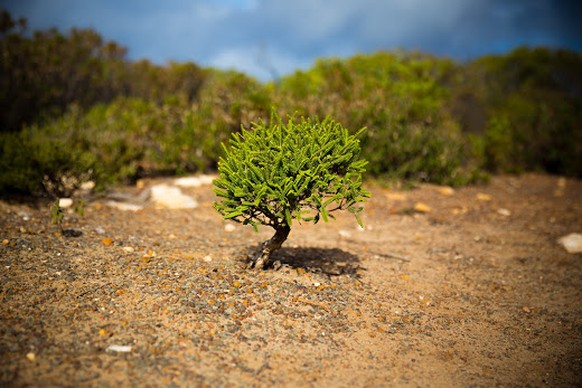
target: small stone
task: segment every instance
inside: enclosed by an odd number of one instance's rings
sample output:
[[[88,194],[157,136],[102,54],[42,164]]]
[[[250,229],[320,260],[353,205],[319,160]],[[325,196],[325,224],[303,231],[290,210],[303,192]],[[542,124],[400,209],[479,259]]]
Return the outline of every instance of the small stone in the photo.
[[[431,207],[426,204],[422,203],[423,202],[419,202],[414,205],[414,211],[421,213],[428,213],[432,211]]]
[[[106,231],[102,226],[98,226],[94,229],[96,233],[100,235],[104,235],[106,232]]]
[[[395,201],[404,201],[408,198],[407,197],[404,193],[396,192],[389,192],[385,194],[385,195],[388,200]]]
[[[455,194],[455,190],[451,187],[447,186],[440,186],[442,187],[438,187],[437,190],[441,195],[447,196],[451,196]]]
[[[7,239],[3,239],[2,241],[2,245],[7,245],[9,244],[9,240]]]
[[[111,346],[107,347],[106,351],[121,352],[131,352],[132,348],[131,346],[113,345],[109,345]]]
[[[203,259],[203,261],[207,262],[211,262],[212,261],[212,257],[210,255],[206,255]]]
[[[557,241],[567,250],[568,253],[582,253],[582,234],[576,233],[572,233],[562,237]]]
[[[87,182],[83,182],[80,186],[80,189],[85,191],[89,191],[95,188],[95,182],[93,181],[85,181]]]
[[[227,232],[232,232],[237,228],[234,225],[229,223],[224,226],[224,230]]]
[[[113,240],[111,238],[105,237],[101,240],[101,241],[103,245],[107,246],[111,246],[113,244]]]
[[[477,193],[476,197],[477,199],[478,200],[484,202],[488,202],[492,200],[492,199],[491,195],[483,193]]]
[[[503,208],[501,208],[497,210],[497,213],[503,216],[507,217],[511,216],[511,214],[510,210]]]
[[[129,246],[125,246],[121,249],[125,252],[128,253],[132,253],[136,250],[133,247]]]
[[[26,354],[26,357],[29,361],[34,362],[36,358],[36,357],[35,353],[31,352],[30,352]]]
[[[195,208],[199,205],[193,198],[187,195],[183,194],[181,190],[177,187],[173,187],[163,184],[162,184],[151,187],[150,194],[151,201],[155,204],[156,208],[175,209],[190,209]]]
[[[107,201],[106,205],[113,208],[124,211],[131,211],[135,212],[143,209],[143,206],[135,204],[113,201]]]
[[[198,176],[178,178],[174,182],[175,185],[183,187],[198,187],[211,184],[214,179],[214,177],[210,175],[200,175]]]
[[[60,198],[59,201],[59,207],[64,209],[65,208],[70,208],[73,204],[73,200],[70,198]]]

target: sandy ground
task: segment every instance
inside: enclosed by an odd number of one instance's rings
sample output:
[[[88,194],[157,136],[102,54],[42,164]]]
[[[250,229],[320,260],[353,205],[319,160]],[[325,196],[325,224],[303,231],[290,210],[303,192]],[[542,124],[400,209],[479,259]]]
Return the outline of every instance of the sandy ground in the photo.
[[[293,226],[291,236],[277,256],[283,267],[255,273],[243,268],[247,250],[273,234],[266,227],[257,234],[251,228],[225,222],[212,208],[213,194],[210,185],[183,190],[200,202],[196,209],[166,210],[149,205],[137,212],[123,211],[106,206],[104,199],[88,202],[83,216],[67,213],[63,226],[83,230],[81,237],[65,237],[49,221],[49,205],[0,201],[0,386],[495,386],[574,386],[582,384],[582,254],[569,254],[556,240],[563,235],[582,231],[582,181],[549,176],[529,175],[518,177],[495,177],[489,185],[455,189],[424,185],[409,191],[392,190],[369,183],[373,198],[366,204],[363,232],[348,213],[327,224]],[[136,196],[141,189],[128,187],[119,189]],[[146,188],[160,180],[145,182]]]

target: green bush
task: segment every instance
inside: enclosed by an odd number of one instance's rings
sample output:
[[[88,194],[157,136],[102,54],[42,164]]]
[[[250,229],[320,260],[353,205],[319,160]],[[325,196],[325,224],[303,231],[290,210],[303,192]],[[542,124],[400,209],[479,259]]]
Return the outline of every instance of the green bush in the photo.
[[[216,194],[223,199],[215,204],[215,208],[226,219],[252,225],[256,229],[259,224],[275,228],[275,235],[261,247],[253,261],[255,267],[261,269],[268,263],[271,253],[280,247],[289,234],[293,220],[317,223],[321,219],[326,222],[333,217],[332,212],[345,209],[353,213],[360,224],[359,213],[363,210],[359,204],[370,194],[363,189],[361,175],[367,162],[359,159],[360,152],[359,141],[338,123],[329,118],[322,121],[301,118],[297,124],[292,117],[286,124],[277,116],[272,116],[270,126],[261,121],[253,125],[252,130],[243,130],[241,134],[234,134],[218,166],[219,178],[215,180]]]
[[[463,138],[458,126],[447,110],[450,98],[446,85],[455,68],[451,61],[414,53],[389,53],[382,52],[370,55],[358,55],[346,60],[333,59],[319,60],[312,69],[298,72],[282,80],[275,99],[283,112],[296,110],[304,114],[320,116],[330,115],[349,128],[369,128],[362,136],[363,153],[369,162],[368,173],[374,176],[402,180],[417,180],[456,185],[470,183],[480,178],[478,163],[473,163],[470,144]]]

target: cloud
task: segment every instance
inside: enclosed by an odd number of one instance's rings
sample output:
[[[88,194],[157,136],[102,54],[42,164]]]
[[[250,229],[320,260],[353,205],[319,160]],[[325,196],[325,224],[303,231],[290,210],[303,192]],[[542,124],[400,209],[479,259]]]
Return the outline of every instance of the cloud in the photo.
[[[206,66],[233,67],[263,79],[269,79],[274,68],[279,75],[310,65],[317,57],[348,56],[354,53],[396,48],[415,49],[463,60],[489,53],[500,53],[519,45],[546,45],[568,47],[582,51],[582,30],[578,26],[582,7],[577,1],[551,0],[335,0],[168,0],[162,2],[157,0],[103,0],[98,2],[70,0],[29,0],[9,3],[9,8],[14,15],[28,17],[33,28],[47,28],[54,24],[65,30],[74,26],[95,28],[106,38],[115,40],[129,48],[129,56],[134,59],[147,58],[157,63],[163,63],[169,60],[192,61]]]

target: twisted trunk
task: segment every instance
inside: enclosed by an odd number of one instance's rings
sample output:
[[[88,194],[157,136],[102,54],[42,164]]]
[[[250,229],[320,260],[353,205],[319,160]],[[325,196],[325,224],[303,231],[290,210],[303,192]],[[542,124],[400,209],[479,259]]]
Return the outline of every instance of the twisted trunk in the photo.
[[[291,229],[286,225],[275,227],[275,233],[272,238],[264,242],[250,264],[251,268],[255,267],[255,270],[261,270],[265,268],[269,263],[270,259],[272,253],[281,247],[281,246],[288,237]]]

